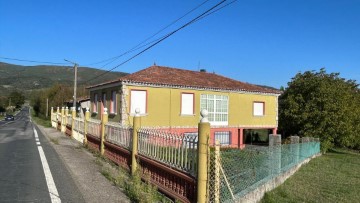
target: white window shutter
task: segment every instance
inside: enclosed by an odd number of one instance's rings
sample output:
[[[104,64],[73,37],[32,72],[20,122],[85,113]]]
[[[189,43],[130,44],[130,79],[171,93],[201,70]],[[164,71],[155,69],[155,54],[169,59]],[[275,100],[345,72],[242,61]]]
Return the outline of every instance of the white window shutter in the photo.
[[[181,114],[184,115],[193,115],[194,111],[194,106],[193,108],[194,100],[194,94],[190,94],[184,93],[182,94],[181,107]]]
[[[254,116],[263,116],[264,114],[264,103],[262,102],[254,102],[253,105],[253,112]]]
[[[131,105],[130,113],[135,113],[135,109],[138,108],[140,109],[140,114],[145,114],[146,112],[146,91],[132,90],[131,93],[131,102],[130,107]]]

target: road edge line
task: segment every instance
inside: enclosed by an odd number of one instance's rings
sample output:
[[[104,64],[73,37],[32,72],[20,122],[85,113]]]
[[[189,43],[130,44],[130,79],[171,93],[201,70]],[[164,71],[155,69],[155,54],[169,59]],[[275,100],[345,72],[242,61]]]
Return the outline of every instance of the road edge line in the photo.
[[[38,149],[42,165],[45,176],[46,181],[52,203],[61,203],[61,200],[58,193],[53,177],[49,166],[44,152],[42,146],[37,145],[39,146],[37,146]],[[37,130],[33,127],[35,138],[39,137],[38,136]]]

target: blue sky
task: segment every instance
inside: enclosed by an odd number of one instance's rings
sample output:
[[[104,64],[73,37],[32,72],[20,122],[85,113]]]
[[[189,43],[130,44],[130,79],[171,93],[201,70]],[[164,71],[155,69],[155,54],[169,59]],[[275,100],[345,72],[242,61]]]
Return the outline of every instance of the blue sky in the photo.
[[[309,70],[318,70],[324,66],[328,72],[340,72],[342,77],[360,81],[360,0],[239,0],[234,3],[178,32],[146,52],[115,70],[131,73],[145,68],[153,64],[195,70],[200,68],[242,81],[276,87],[285,86],[297,72]],[[33,0],[29,1],[19,0],[0,0],[0,57],[6,57],[41,61],[62,62],[64,58],[76,61],[82,66],[120,55],[155,33],[204,1],[186,0],[151,0],[120,1],[116,0],[97,1],[93,0]],[[209,0],[201,7],[160,33],[155,39],[168,33],[186,23],[218,2],[214,0]],[[107,70],[123,62],[138,52],[133,52],[102,68]],[[36,63],[20,62],[0,59],[0,61],[24,65],[37,65]],[[99,68],[104,64],[96,64],[91,66]]]

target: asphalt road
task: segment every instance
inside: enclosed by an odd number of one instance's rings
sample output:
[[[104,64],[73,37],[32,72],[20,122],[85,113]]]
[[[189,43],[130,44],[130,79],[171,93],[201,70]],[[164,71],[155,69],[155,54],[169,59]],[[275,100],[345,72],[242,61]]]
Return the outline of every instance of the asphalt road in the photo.
[[[28,108],[23,108],[15,117],[15,121],[0,121],[0,202],[85,202],[83,197],[76,185],[69,172],[49,142],[35,125],[31,121]]]

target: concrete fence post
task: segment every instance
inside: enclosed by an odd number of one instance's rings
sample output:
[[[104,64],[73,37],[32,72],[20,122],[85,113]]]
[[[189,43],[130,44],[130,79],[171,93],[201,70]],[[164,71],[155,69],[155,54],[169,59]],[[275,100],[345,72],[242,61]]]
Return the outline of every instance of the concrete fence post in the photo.
[[[309,143],[310,140],[309,137],[301,137],[301,143],[300,156],[301,160],[303,160],[310,154],[309,151],[310,150]]]
[[[136,156],[138,152],[138,131],[140,128],[141,119],[140,114],[140,110],[141,109],[137,108],[135,110],[135,115],[133,118],[133,131],[132,142],[132,146],[131,159],[132,157],[131,166],[131,174],[134,175],[137,169],[137,163]]]
[[[69,123],[68,118],[69,110],[67,106],[65,109],[65,125],[69,124],[68,121]]]
[[[64,120],[65,112],[65,107],[62,107],[61,110],[61,132],[65,133],[66,127],[65,118]]]
[[[60,107],[57,107],[56,118],[57,122],[59,120],[58,116],[60,112]]]
[[[270,158],[274,160],[272,162],[273,166],[272,174],[279,174],[281,171],[281,160],[282,156],[281,151],[281,135],[279,134],[270,134],[269,137],[269,147],[271,151],[271,156]]]
[[[87,136],[88,122],[90,118],[90,115],[89,108],[86,108],[84,123],[84,137],[83,144],[86,145],[87,145]]]
[[[74,136],[75,131],[74,133],[75,125],[76,111],[75,107],[71,107],[72,112],[71,110],[72,116],[72,124],[71,122],[72,130],[71,137],[75,137]]]
[[[54,112],[54,108],[52,106],[51,109],[51,117],[50,115],[51,122],[51,126],[54,128],[56,128],[56,123],[55,125],[54,120],[56,117],[54,119],[54,114],[53,116]]]
[[[53,113],[54,109],[55,108],[51,107],[51,113],[50,118],[52,122],[53,120]]]
[[[299,140],[300,140],[299,136],[292,136],[290,137],[291,145],[291,152],[293,159],[292,159],[295,164],[297,164],[299,161],[299,155],[300,151],[298,150],[300,150],[299,145]]]
[[[198,143],[197,147],[198,151],[198,161],[197,182],[197,202],[200,203],[205,203],[207,200],[207,184],[208,176],[207,178],[208,170],[208,162],[209,142],[210,128],[210,124],[207,117],[208,116],[208,112],[206,109],[202,109],[200,113],[202,117],[201,121],[198,125]]]
[[[108,121],[108,117],[107,108],[104,108],[104,111],[102,116],[101,127],[101,137],[100,142],[101,140],[100,147],[100,151],[101,155],[104,155],[105,149],[104,145],[105,139],[105,123],[106,125]]]
[[[320,138],[314,138],[315,146],[316,154],[320,153]]]
[[[61,108],[57,107],[56,118],[56,129],[59,130],[58,128],[59,124],[57,123],[59,123],[59,119],[60,109]],[[60,126],[61,126],[61,125],[60,124]],[[61,129],[61,128],[60,127],[60,129]]]

